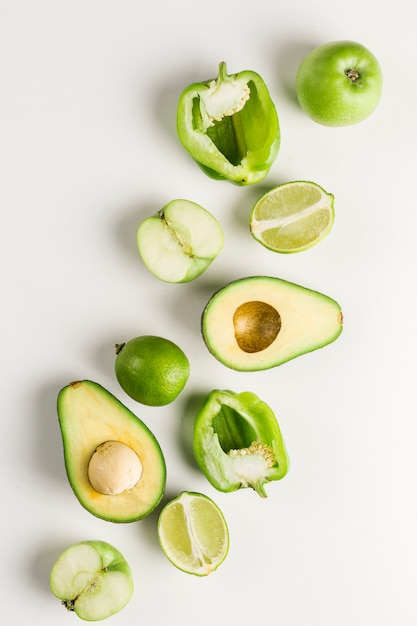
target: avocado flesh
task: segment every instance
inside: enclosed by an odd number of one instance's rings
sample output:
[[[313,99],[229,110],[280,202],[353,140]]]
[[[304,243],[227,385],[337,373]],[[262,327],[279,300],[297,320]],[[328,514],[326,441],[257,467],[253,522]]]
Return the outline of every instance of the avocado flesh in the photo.
[[[123,523],[135,521],[148,515],[157,505],[163,496],[166,480],[166,467],[164,457],[158,442],[146,425],[114,396],[98,384],[87,380],[70,383],[59,392],[57,405],[59,422],[63,441],[65,466],[69,482],[81,505],[92,514],[107,521]],[[138,456],[142,463],[142,475],[135,486],[117,495],[107,495],[100,493],[93,488],[88,477],[88,466],[91,457],[98,446],[106,441],[119,441],[129,446]]]
[[[331,298],[318,292],[275,277],[261,276],[254,276],[233,281],[218,291],[207,304],[202,315],[202,334],[209,351],[221,362],[228,367],[240,371],[257,371],[271,368],[331,343],[340,335],[343,327],[343,315],[339,304]],[[275,321],[269,312],[270,307],[276,311]]]

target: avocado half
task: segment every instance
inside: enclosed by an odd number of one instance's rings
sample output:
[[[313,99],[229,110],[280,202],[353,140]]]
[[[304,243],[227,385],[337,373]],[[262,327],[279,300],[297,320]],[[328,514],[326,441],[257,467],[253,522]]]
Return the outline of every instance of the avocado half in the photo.
[[[140,419],[108,391],[98,384],[88,380],[71,382],[59,392],[57,404],[59,423],[63,440],[65,467],[70,484],[81,505],[92,514],[107,521],[122,523],[136,521],[148,515],[159,503],[164,493],[166,481],[166,465],[162,451],[154,435]],[[122,444],[135,458],[139,458],[141,467],[141,476],[135,485],[119,493],[102,493],[92,486],[89,476],[89,464],[96,450],[108,442]],[[111,473],[116,470],[110,465]]]
[[[225,366],[240,371],[257,371],[271,368],[331,343],[340,335],[343,327],[343,317],[340,305],[335,300],[321,293],[275,277],[261,276],[253,276],[233,281],[214,294],[205,307],[202,317],[202,334],[209,351]]]

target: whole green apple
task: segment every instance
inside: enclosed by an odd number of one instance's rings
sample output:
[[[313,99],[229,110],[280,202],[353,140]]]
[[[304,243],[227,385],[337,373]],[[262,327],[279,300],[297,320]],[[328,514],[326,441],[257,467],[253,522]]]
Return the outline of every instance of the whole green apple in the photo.
[[[377,106],[381,96],[383,80],[381,68],[376,58],[369,50],[359,43],[345,40],[330,42],[318,47],[305,57],[298,69],[296,77],[296,92],[300,107],[315,121],[326,126],[346,126],[358,123],[370,115]]]

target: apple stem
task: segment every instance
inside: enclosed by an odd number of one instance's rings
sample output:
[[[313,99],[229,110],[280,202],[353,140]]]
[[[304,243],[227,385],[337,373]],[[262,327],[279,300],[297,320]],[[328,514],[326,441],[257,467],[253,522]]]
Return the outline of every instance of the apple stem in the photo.
[[[357,80],[359,77],[359,73],[355,70],[348,70],[346,73],[346,75],[352,83],[357,81]]]

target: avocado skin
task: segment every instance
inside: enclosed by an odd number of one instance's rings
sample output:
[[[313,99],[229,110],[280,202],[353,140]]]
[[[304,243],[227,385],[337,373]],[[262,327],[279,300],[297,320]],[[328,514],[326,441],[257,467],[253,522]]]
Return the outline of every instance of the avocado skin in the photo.
[[[99,384],[90,380],[80,380],[72,382],[61,389],[58,395],[57,404],[58,419],[62,437],[65,467],[70,486],[82,506],[93,515],[110,522],[123,523],[136,521],[150,514],[160,502],[164,493],[166,484],[166,464],[162,450],[156,438],[147,426],[129,409],[107,390]],[[134,450],[142,461],[143,469],[142,477],[134,488],[117,495],[108,495],[100,494],[92,488],[88,478],[88,462],[98,445],[109,440],[124,442]]]
[[[335,341],[343,330],[343,315],[341,307],[337,301],[327,295],[280,278],[269,276],[251,276],[234,280],[218,290],[210,299],[204,308],[201,319],[201,331],[206,345],[210,353],[225,366],[238,371],[258,371],[273,368],[300,356],[321,348]],[[275,340],[265,349],[250,353],[243,351],[236,340],[233,318],[235,311],[244,303],[255,301],[263,302],[275,307],[281,318],[282,326]]]

